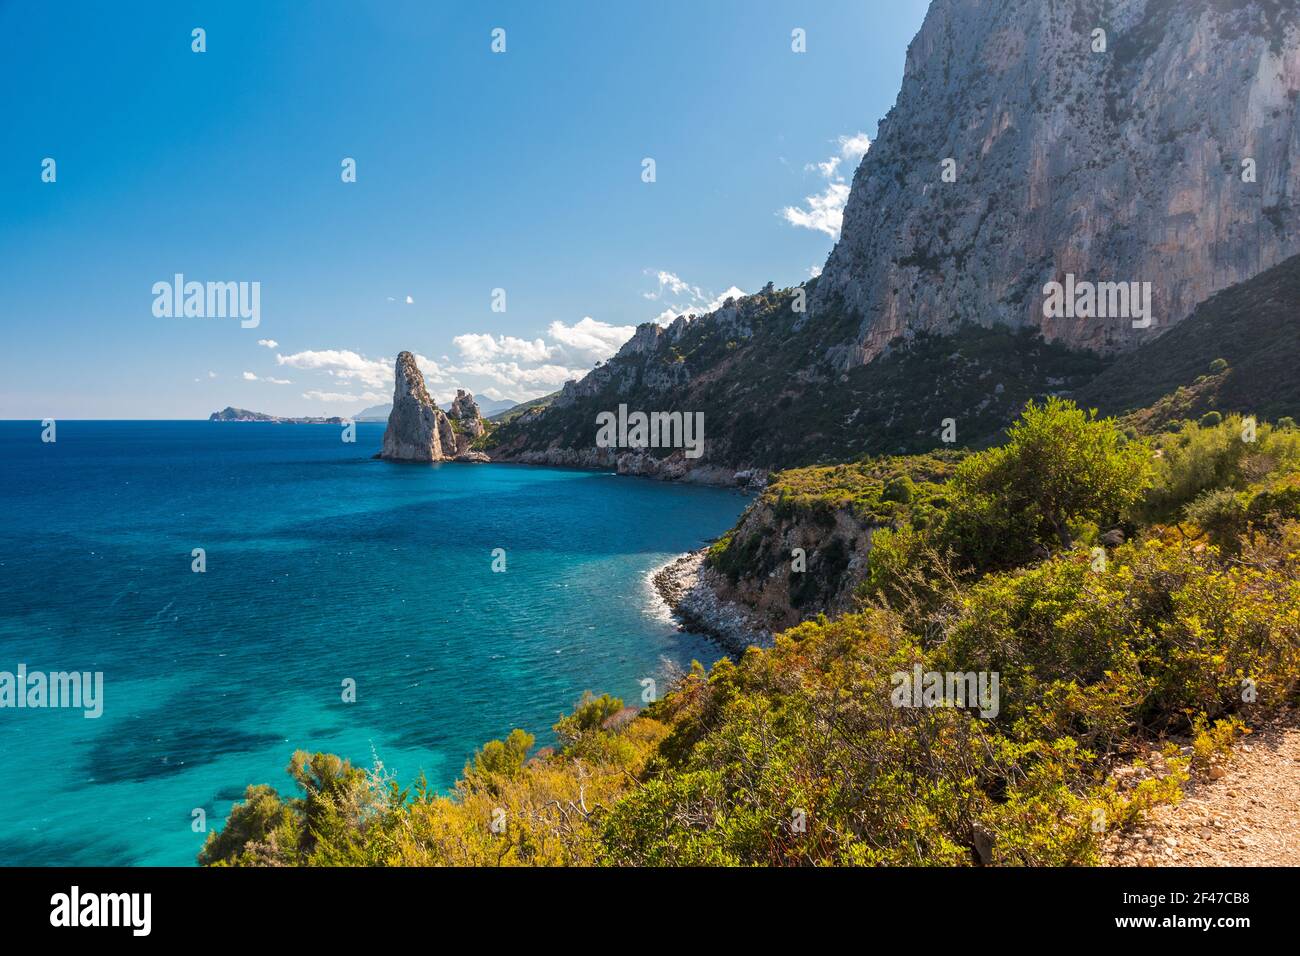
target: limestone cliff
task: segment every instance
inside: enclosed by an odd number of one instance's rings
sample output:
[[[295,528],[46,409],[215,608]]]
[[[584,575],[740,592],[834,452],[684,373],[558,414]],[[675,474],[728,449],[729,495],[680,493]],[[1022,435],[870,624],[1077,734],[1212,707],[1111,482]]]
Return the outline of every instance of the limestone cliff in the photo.
[[[481,434],[482,418],[479,406],[472,393],[458,388],[457,393],[450,406],[447,413],[449,418],[467,423],[477,423]]]
[[[846,309],[861,320],[856,335],[832,356],[841,369],[873,360],[896,338],[922,331],[946,332],[964,322],[1039,327],[1047,339],[1107,353],[1140,345],[1175,325],[1211,294],[1271,267],[1300,249],[1300,3],[1279,0],[935,0],[908,51],[901,92],[852,182],[839,241],[829,258],[814,296],[813,314]],[[1152,282],[1153,314],[1150,329],[1135,329],[1127,318],[1044,319],[1042,288],[1071,272],[1081,280]]]
[[[422,375],[411,352],[404,351],[397,355],[393,404],[379,457],[388,460],[432,462],[454,458],[457,453],[456,435],[447,416],[434,402],[428,392]]]

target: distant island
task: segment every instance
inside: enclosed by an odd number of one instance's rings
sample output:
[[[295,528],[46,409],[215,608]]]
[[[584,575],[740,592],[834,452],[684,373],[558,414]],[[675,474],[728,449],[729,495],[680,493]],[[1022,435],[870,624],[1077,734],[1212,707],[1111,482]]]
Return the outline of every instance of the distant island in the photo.
[[[228,405],[225,409],[211,414],[207,420],[217,422],[264,422],[282,424],[330,424],[341,425],[350,420],[339,416],[328,417],[288,417],[276,416],[234,407]]]

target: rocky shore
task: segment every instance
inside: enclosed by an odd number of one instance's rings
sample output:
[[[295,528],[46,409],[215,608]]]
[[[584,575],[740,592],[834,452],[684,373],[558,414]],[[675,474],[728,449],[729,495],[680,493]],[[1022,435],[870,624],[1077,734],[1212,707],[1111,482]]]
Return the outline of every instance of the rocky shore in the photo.
[[[769,647],[773,644],[773,634],[754,621],[742,607],[719,597],[713,578],[716,573],[703,565],[708,549],[700,549],[675,559],[653,573],[652,584],[684,628],[711,636],[731,654],[740,655],[750,646]]]
[[[643,451],[631,451],[592,447],[578,448],[553,447],[542,450],[519,450],[505,445],[492,449],[492,461],[522,464],[613,471],[618,474],[718,487],[733,487],[750,491],[761,490],[767,482],[768,471],[757,468],[739,468],[686,459],[680,454],[657,458]]]

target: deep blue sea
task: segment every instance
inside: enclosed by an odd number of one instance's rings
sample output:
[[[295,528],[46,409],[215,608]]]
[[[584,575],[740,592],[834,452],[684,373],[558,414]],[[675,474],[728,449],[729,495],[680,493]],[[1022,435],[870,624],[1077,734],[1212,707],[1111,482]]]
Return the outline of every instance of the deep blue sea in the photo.
[[[249,782],[293,790],[285,769],[293,749],[332,751],[369,767],[377,757],[405,783],[423,771],[438,788],[450,787],[477,746],[521,726],[547,744],[552,723],[589,688],[640,703],[642,677],[662,678],[667,663],[712,662],[723,654],[705,638],[678,632],[648,587],[648,571],[730,528],[747,502],[738,493],[597,473],[507,465],[404,465],[375,461],[384,425],[359,423],[355,444],[343,443],[338,426],[234,423],[59,421],[56,442],[44,444],[36,422],[0,422],[0,671],[103,671],[104,715],[87,720],[79,710],[0,710],[0,864],[191,865],[206,835],[192,831],[193,810],[201,807],[216,828]],[[206,550],[206,572],[192,571],[194,548]],[[491,570],[496,548],[505,549],[505,573]],[[342,701],[345,679],[356,682],[356,702]]]

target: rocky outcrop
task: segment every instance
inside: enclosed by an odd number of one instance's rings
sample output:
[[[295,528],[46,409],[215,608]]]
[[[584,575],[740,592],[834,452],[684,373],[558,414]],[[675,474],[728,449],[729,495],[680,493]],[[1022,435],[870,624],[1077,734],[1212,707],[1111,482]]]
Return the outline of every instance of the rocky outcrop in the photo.
[[[431,462],[454,458],[457,453],[457,437],[447,416],[432,400],[412,353],[403,350],[397,357],[395,373],[396,378],[393,404],[379,457],[387,460]]]
[[[616,460],[594,448],[596,415],[619,407],[700,412],[706,417],[705,455],[691,463],[618,458],[618,465],[673,479],[685,470],[772,469],[886,453],[907,454],[939,446],[941,421],[960,422],[959,445],[994,442],[1030,399],[1074,395],[1122,354],[1155,342],[1142,359],[1160,363],[1159,344],[1207,298],[1300,252],[1300,3],[1284,0],[935,0],[909,50],[901,92],[853,178],[838,241],[820,276],[791,289],[765,288],[703,315],[641,325],[614,357],[565,387],[547,410],[506,424],[487,440],[494,458],[605,466]],[[1048,283],[1099,292],[1120,311],[1108,317],[1045,313]],[[1150,317],[1119,298],[1135,284]]]
[[[447,412],[449,418],[467,423],[471,422],[477,423],[481,429],[482,416],[479,406],[475,400],[473,394],[459,388]]]
[[[922,331],[947,332],[964,322],[1038,327],[1047,339],[1100,352],[1121,351],[1148,341],[1187,317],[1208,296],[1300,252],[1300,4],[1271,0],[1003,0],[935,0],[908,51],[901,93],[853,179],[838,241],[815,288],[813,316],[847,309],[860,320],[857,335],[832,356],[841,369],[870,362],[898,338]],[[1071,273],[1080,281],[1151,282],[1153,312],[1150,328],[1135,328],[1130,318],[1043,318],[1044,286]]]
[[[816,514],[783,511],[764,495],[750,505],[731,534],[738,555],[726,574],[706,565],[703,576],[718,600],[743,609],[750,619],[773,631],[782,631],[821,613],[840,614],[857,608],[856,592],[865,577],[874,534],[879,530],[879,524],[855,515],[850,506]],[[803,568],[797,567],[791,558],[802,551]]]
[[[693,461],[678,453],[660,459],[642,451],[620,451],[616,449],[589,447],[583,448],[551,447],[544,449],[527,449],[516,451],[494,449],[491,460],[523,464],[613,471],[618,474],[720,487],[733,487],[749,490],[759,490],[765,485],[767,470],[759,468],[736,468]]]
[[[459,388],[456,395],[448,410],[447,415],[451,422],[456,435],[455,455],[457,460],[474,461],[490,460],[480,452],[470,452],[471,444],[486,432],[486,425],[482,418],[480,409],[472,394]]]
[[[655,590],[684,628],[711,637],[730,653],[739,656],[750,646],[771,647],[772,633],[755,620],[745,609],[721,596],[718,589],[719,575],[704,566],[707,549],[683,555],[652,573],[651,580]]]

